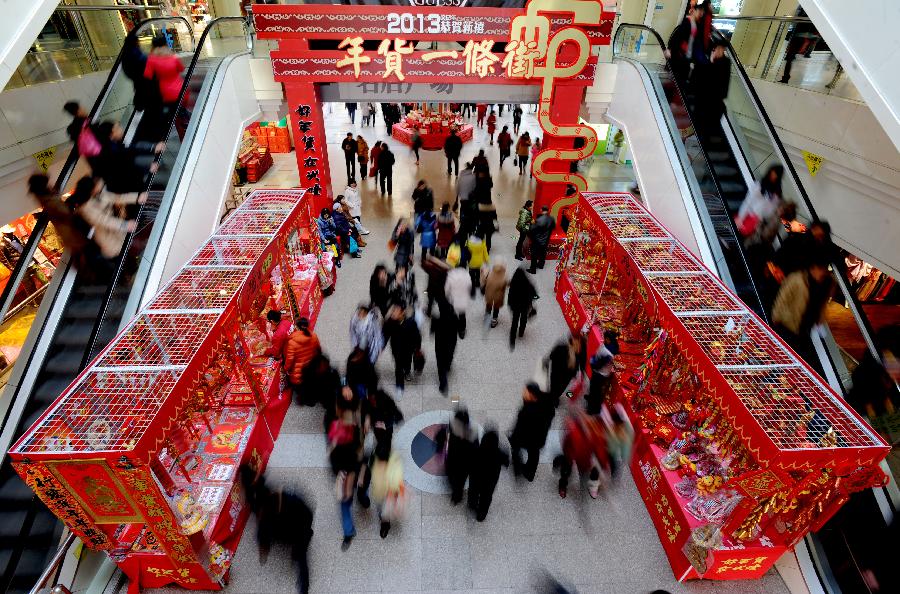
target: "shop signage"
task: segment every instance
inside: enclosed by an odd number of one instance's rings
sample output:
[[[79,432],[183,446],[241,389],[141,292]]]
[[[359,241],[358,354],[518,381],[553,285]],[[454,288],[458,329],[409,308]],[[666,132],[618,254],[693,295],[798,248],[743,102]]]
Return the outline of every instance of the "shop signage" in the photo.
[[[803,158],[811,177],[815,177],[824,162],[824,158],[822,156],[806,151],[801,151]]]

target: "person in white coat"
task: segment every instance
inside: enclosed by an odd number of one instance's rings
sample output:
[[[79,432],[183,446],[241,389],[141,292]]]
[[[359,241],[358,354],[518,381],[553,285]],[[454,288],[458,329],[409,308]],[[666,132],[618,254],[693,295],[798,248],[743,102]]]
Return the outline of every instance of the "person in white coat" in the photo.
[[[358,232],[362,235],[366,235],[371,232],[363,226],[361,222],[361,197],[355,179],[351,178],[343,194],[344,196],[343,202],[347,205],[350,215]]]
[[[458,334],[460,339],[465,338],[466,324],[466,311],[471,300],[471,294],[472,282],[467,270],[461,267],[451,269],[448,273],[445,285],[445,296],[457,315],[459,322],[458,328],[459,328]]]

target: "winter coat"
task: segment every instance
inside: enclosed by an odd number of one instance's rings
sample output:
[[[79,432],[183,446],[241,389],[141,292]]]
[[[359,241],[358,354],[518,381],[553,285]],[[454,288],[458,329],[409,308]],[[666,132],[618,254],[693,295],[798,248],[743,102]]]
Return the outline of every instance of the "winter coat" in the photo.
[[[345,214],[341,211],[336,210],[332,214],[332,218],[337,234],[342,236],[349,235],[351,230],[350,223]]]
[[[463,314],[465,313],[471,299],[471,280],[470,276],[466,270],[462,268],[453,268],[448,273],[444,289],[446,298],[453,307],[457,314]]]
[[[282,319],[279,323],[271,339],[271,345],[263,354],[274,358],[281,361],[284,355],[284,346],[291,332],[292,324],[291,320],[287,319]]]
[[[526,157],[529,155],[529,149],[532,144],[531,140],[523,136],[521,136],[517,142],[516,147],[516,155]]]
[[[496,263],[488,270],[484,269],[482,273],[482,279],[481,284],[484,291],[484,298],[486,307],[500,308],[504,305],[505,299],[505,295],[508,284],[505,264],[500,263]]]
[[[444,149],[445,155],[450,158],[459,156],[463,146],[462,140],[456,134],[452,134],[445,139]]]
[[[101,149],[97,157],[93,162],[97,165],[94,169],[94,174],[104,179],[106,190],[118,194],[130,192],[139,192],[146,189],[146,178],[155,148],[154,144],[146,142],[136,142],[127,147],[122,143],[117,141],[107,140],[101,143]]]
[[[447,213],[439,214],[437,218],[437,246],[443,249],[447,249],[452,241],[456,233],[456,223],[453,213],[448,211]]]
[[[391,275],[388,274],[387,283],[383,286],[381,285],[376,275],[374,273],[370,279],[369,288],[369,294],[371,303],[375,305],[380,311],[383,316],[385,314],[388,306],[389,296],[389,290],[392,280]]]
[[[486,237],[498,231],[499,226],[498,224],[496,208],[491,202],[487,204],[478,204],[478,230]]]
[[[536,291],[527,274],[523,268],[517,268],[513,275],[509,285],[508,298],[508,304],[511,310],[516,311],[524,312],[529,310],[536,295]]]
[[[399,282],[396,277],[392,278],[388,291],[389,293],[389,305],[397,305],[404,304],[409,307],[415,306],[418,299],[415,280],[415,276],[412,270],[409,269],[403,282]]]
[[[392,234],[392,239],[396,244],[394,258],[397,266],[408,267],[411,263],[414,251],[414,236],[412,231],[408,228],[399,234],[396,226]]]
[[[368,161],[369,153],[369,147],[367,142],[362,138],[357,138],[357,153],[358,159],[361,163],[365,163]]]
[[[383,150],[381,146],[373,147],[370,152],[370,161],[372,166],[377,169],[379,164],[379,156]]]
[[[506,132],[502,132],[498,135],[497,142],[501,153],[506,152],[508,153],[513,142],[512,137],[508,131]]]
[[[284,347],[284,370],[293,385],[299,385],[302,380],[303,370],[312,359],[321,352],[320,344],[317,336],[310,331],[309,335],[300,330],[295,330],[288,338]]]
[[[492,446],[483,439],[475,455],[472,471],[473,482],[484,490],[489,490],[494,487],[498,481],[501,470],[501,467],[508,467],[510,462],[510,458],[507,452],[500,447]]]
[[[433,212],[429,210],[424,212],[417,217],[416,226],[416,230],[420,235],[420,245],[423,250],[432,249],[436,244],[436,237],[437,221]]]
[[[344,200],[346,203],[351,217],[361,217],[361,199],[358,188],[353,188],[349,186],[344,191]]]
[[[448,478],[454,475],[469,475],[478,447],[478,435],[471,425],[467,426],[455,418],[450,418],[447,442],[447,452],[445,464]]]
[[[371,475],[371,499],[379,506],[383,505],[387,499],[389,495],[394,496],[403,491],[403,464],[401,456],[395,451],[390,454],[388,460],[381,460],[376,458],[372,464]]]
[[[381,328],[381,318],[379,310],[373,309],[367,314],[365,318],[360,319],[357,313],[352,316],[349,327],[350,344],[352,348],[359,348],[366,351],[370,360],[374,363],[377,359],[384,347],[384,341]]]
[[[332,218],[326,219],[320,216],[316,221],[321,241],[326,243],[330,243],[334,242],[336,235],[336,230],[334,222]]]
[[[486,245],[483,240],[475,236],[471,236],[467,242],[466,246],[470,252],[469,269],[479,269],[490,261]]]
[[[384,330],[385,339],[390,341],[391,351],[396,361],[406,359],[421,348],[421,334],[414,318],[410,316],[398,321],[393,319],[385,320],[383,328]]]
[[[555,411],[552,407],[542,401],[524,402],[517,415],[516,423],[510,436],[509,440],[512,445],[527,448],[541,448],[545,443]]]
[[[138,197],[138,193],[122,194],[114,194],[104,191],[77,208],[77,214],[95,229],[93,239],[105,258],[114,258],[120,254],[128,229],[128,221],[117,216],[114,212],[115,205],[136,204]]]
[[[828,299],[821,299],[819,304],[812,303],[811,280],[809,273],[804,270],[799,270],[788,275],[783,282],[775,300],[772,311],[772,324],[780,324],[795,335],[799,335],[808,332],[815,324],[820,322],[823,318]],[[829,285],[822,290],[830,294],[831,289]],[[819,311],[808,311],[810,307],[816,307]]]
[[[496,115],[492,115],[488,116],[487,121],[487,130],[489,134],[493,134],[496,128],[496,122],[497,120]]]
[[[345,154],[345,157],[352,155],[358,154],[358,143],[355,139],[351,138],[345,138],[342,142],[341,147]]]
[[[378,170],[384,174],[391,174],[395,161],[394,155],[391,151],[383,149],[379,153],[377,164],[378,166]]]
[[[178,57],[173,54],[157,54],[151,53],[147,59],[143,76],[148,79],[156,79],[158,83],[161,97],[163,102],[169,104],[177,102],[184,82],[181,76],[184,66]]]
[[[547,214],[540,215],[532,226],[530,230],[531,239],[541,247],[546,247],[549,243],[553,231],[556,225],[552,217]]]
[[[515,227],[517,231],[526,233],[529,231],[532,224],[533,218],[531,211],[524,207],[520,209]]]
[[[461,202],[467,201],[475,188],[476,180],[473,170],[469,169],[464,169],[459,175],[457,179],[457,200]]]
[[[433,211],[434,207],[434,195],[432,190],[427,186],[423,188],[416,188],[412,194],[412,198],[414,205],[414,211],[417,215],[427,211]]]

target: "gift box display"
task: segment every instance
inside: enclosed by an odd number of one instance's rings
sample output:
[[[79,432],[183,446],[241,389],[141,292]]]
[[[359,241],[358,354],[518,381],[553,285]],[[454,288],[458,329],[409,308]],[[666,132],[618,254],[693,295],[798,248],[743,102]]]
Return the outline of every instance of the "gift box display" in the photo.
[[[314,325],[323,297],[319,277],[334,275],[308,238],[315,223],[303,191],[255,191],[63,393],[9,451],[15,468],[46,505],[92,550],[105,550],[130,579],[134,590],[176,583],[191,590],[222,588],[249,513],[237,478],[241,464],[264,470],[292,396],[280,374],[280,362],[264,354],[270,339],[264,316],[273,308],[286,312],[290,319],[305,317]]]
[[[820,528],[855,491],[883,484],[887,479],[878,466],[889,450],[887,444],[776,335],[629,194],[586,193],[580,197],[558,264],[556,294],[571,330],[587,334],[592,353],[606,327],[619,330],[621,352],[616,358],[615,397],[625,406],[637,431],[632,472],[677,578],[742,579],[762,576],[784,552],[807,534]]]

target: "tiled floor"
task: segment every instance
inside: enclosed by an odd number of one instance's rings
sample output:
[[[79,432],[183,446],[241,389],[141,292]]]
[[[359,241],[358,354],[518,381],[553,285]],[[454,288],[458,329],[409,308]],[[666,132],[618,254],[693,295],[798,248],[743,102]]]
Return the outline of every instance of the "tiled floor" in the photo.
[[[675,582],[647,512],[628,475],[603,498],[594,501],[572,488],[568,499],[560,500],[550,464],[541,463],[534,483],[517,484],[509,472],[502,475],[487,521],[478,524],[463,506],[452,507],[447,496],[412,490],[407,513],[385,540],[379,539],[375,510],[354,509],[358,535],[347,552],[342,552],[339,512],[321,438],[321,409],[291,407],[268,467],[270,480],[304,492],[316,504],[314,536],[310,550],[311,592],[413,591],[418,592],[529,592],[545,570],[584,593],[638,594],[661,588],[680,593],[723,592],[780,594],[788,590],[775,572],[756,582]],[[504,435],[516,417],[522,384],[530,377],[537,362],[565,332],[564,320],[551,292],[553,271],[549,266],[537,276],[540,295],[537,314],[514,353],[508,350],[509,311],[501,312],[499,328],[489,329],[480,324],[480,297],[469,308],[470,332],[458,345],[450,382],[451,391],[480,424],[495,423]],[[397,217],[411,211],[410,194],[417,179],[425,178],[434,186],[437,204],[454,196],[454,178],[447,179],[442,152],[424,153],[418,170],[406,149],[389,140],[398,157],[393,199],[378,195],[370,179],[362,183],[363,221],[372,231],[363,259],[347,260],[339,273],[337,289],[325,302],[315,330],[328,354],[341,365],[348,352],[347,324],[356,304],[367,297],[368,278],[375,264],[389,259],[385,241]],[[296,576],[286,551],[273,552],[266,566],[259,565],[252,518],[234,560],[228,593],[285,593],[293,590]],[[519,176],[510,162],[499,172],[497,147],[487,147],[495,183],[494,192],[502,231],[495,236],[492,257],[505,255],[510,261],[514,245],[514,218],[519,205],[534,194],[534,182]],[[431,339],[427,339],[425,372],[408,386],[399,404],[407,420],[427,411],[450,410],[450,400],[439,395]],[[360,132],[369,140],[386,138],[383,122],[368,130],[352,126],[342,106],[335,106],[327,125],[337,193],[343,189],[343,161],[338,144],[347,131]],[[626,189],[631,170],[597,164],[596,189]],[[390,353],[383,354],[377,369],[388,387],[393,376]],[[463,157],[469,159],[486,136],[478,130],[474,141],[465,145]],[[531,114],[526,114],[525,128],[534,135],[539,130]],[[288,171],[270,172],[294,186]],[[424,288],[425,275],[417,269],[417,283]],[[273,183],[264,177],[261,186]]]

